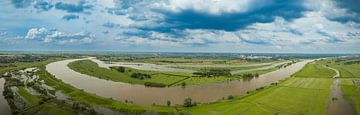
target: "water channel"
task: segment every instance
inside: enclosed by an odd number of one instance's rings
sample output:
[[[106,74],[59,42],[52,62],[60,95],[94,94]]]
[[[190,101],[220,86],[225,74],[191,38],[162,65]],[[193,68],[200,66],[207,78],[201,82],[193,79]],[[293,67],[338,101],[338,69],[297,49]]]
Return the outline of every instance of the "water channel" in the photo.
[[[150,105],[154,103],[160,105],[165,105],[168,99],[173,104],[182,104],[185,98],[189,97],[198,102],[204,103],[213,102],[228,96],[231,95],[235,96],[242,95],[246,94],[246,92],[255,90],[257,88],[270,85],[272,83],[277,82],[288,77],[302,68],[307,64],[310,60],[299,62],[285,68],[280,69],[272,72],[261,75],[257,78],[250,80],[244,80],[234,81],[222,83],[216,83],[201,85],[189,85],[184,88],[180,86],[171,87],[163,88],[158,88],[146,87],[142,85],[131,84],[111,81],[100,79],[79,73],[74,71],[67,66],[71,62],[77,61],[83,59],[72,59],[56,62],[51,63],[46,66],[46,70],[57,78],[80,89],[83,89],[87,92],[94,93],[100,96],[111,98],[122,101],[126,100],[131,101],[135,103],[140,104]]]

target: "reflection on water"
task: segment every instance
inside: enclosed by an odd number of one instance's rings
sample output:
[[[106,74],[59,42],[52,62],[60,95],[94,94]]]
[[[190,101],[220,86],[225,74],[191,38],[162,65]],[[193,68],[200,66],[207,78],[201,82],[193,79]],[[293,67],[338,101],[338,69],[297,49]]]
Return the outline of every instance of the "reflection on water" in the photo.
[[[0,111],[2,115],[7,115],[11,114],[11,111],[9,106],[6,100],[3,95],[4,87],[5,79],[1,78],[0,79],[0,94],[1,92],[0,99]]]
[[[217,83],[202,85],[191,85],[184,88],[180,86],[175,87],[161,88],[146,87],[142,85],[131,84],[111,81],[100,79],[79,73],[74,71],[67,67],[67,64],[71,62],[80,60],[82,59],[73,59],[71,60],[67,60],[51,63],[46,66],[46,70],[50,73],[54,75],[65,82],[91,93],[95,93],[100,96],[111,98],[123,101],[126,100],[131,101],[138,104],[144,104],[149,105],[153,104],[162,105],[166,105],[167,100],[171,101],[172,104],[182,104],[185,98],[189,97],[198,102],[204,103],[213,102],[227,96],[232,95],[236,96],[246,94],[246,92],[254,90],[257,88],[269,85],[273,83],[288,77],[302,68],[306,63],[310,62],[309,60],[303,61],[281,69],[265,74],[261,75],[257,78],[247,81],[240,80],[223,83]]]

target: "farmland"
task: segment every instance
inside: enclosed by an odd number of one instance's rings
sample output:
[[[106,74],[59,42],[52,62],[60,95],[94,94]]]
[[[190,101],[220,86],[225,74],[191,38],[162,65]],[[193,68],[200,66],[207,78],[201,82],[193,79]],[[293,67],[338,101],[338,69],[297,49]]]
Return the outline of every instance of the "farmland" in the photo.
[[[70,58],[51,58],[51,59],[35,62],[26,62],[16,63],[16,66],[2,67],[3,73],[10,72],[13,77],[8,79],[4,73],[6,83],[5,88],[7,93],[15,91],[15,93],[21,100],[12,99],[8,102],[23,103],[25,108],[17,105],[14,111],[25,114],[43,113],[50,114],[85,114],[109,112],[122,113],[143,113],[154,112],[160,114],[168,114],[172,113],[183,114],[254,114],[303,114],[307,115],[318,114],[327,114],[330,100],[335,98],[330,96],[332,92],[331,88],[336,79],[340,80],[339,85],[347,101],[358,111],[360,110],[359,101],[359,88],[357,72],[358,64],[343,64],[350,61],[345,61],[336,62],[336,58],[332,58],[316,60],[307,64],[299,71],[287,78],[253,90],[248,91],[244,94],[240,95],[227,95],[222,98],[215,101],[201,103],[199,100],[193,98],[187,106],[180,104],[175,101],[167,101],[168,105],[159,103],[148,105],[139,104],[136,100],[120,100],[116,98],[110,98],[78,88],[67,82],[58,78],[50,73],[46,69],[46,65],[63,60],[72,59]],[[67,66],[74,71],[88,75],[92,77],[110,81],[127,83],[136,85],[131,87],[142,88],[138,85],[144,85],[148,82],[163,84],[167,87],[175,87],[166,89],[163,91],[174,89],[181,91],[189,88],[196,87],[207,88],[208,86],[217,87],[211,83],[222,84],[229,84],[237,83],[242,80],[246,84],[245,75],[265,74],[284,69],[284,65],[265,70],[254,71],[233,75],[216,76],[216,74],[204,77],[194,75],[194,73],[178,72],[166,72],[134,69],[130,67],[115,66],[108,68],[99,67],[97,63],[90,60],[81,59],[77,61],[70,62]],[[337,73],[328,67],[334,68],[340,72],[340,78],[332,78]],[[242,69],[252,69],[258,67],[263,67],[267,65],[245,67]],[[38,68],[28,73],[23,68]],[[59,93],[66,96],[65,100],[58,97]],[[170,63],[161,62],[162,66]],[[181,90],[183,84],[187,85]],[[142,90],[153,90],[152,88],[146,89]],[[44,92],[44,88],[49,91]],[[206,61],[206,65],[210,64]],[[51,96],[55,94],[55,98]],[[23,79],[29,79],[24,81]],[[75,105],[70,103],[76,103]],[[34,79],[34,81],[29,80]]]

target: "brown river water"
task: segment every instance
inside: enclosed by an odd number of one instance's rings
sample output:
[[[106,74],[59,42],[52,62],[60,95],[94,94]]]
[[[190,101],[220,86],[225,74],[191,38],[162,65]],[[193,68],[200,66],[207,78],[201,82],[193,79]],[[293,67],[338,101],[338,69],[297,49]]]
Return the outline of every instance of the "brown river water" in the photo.
[[[336,75],[332,77],[335,79],[331,88],[331,93],[328,102],[328,109],[327,114],[330,115],[357,115],[356,110],[346,99],[345,101],[344,95],[342,91],[340,85],[339,87],[340,81],[338,78],[340,76],[340,72],[337,70],[333,68],[324,66],[325,67],[335,71],[336,73]]]
[[[0,114],[3,115],[10,115],[11,113],[11,111],[7,101],[6,100],[3,95],[4,87],[5,79],[1,78],[0,79],[0,95],[1,93],[0,98],[0,112],[1,112]]]
[[[104,97],[111,98],[122,101],[126,100],[131,101],[137,104],[149,105],[153,104],[162,105],[166,105],[167,100],[171,101],[172,104],[183,104],[184,99],[190,97],[196,102],[207,103],[216,101],[230,95],[237,96],[246,94],[246,92],[255,90],[257,88],[270,85],[272,83],[274,83],[291,76],[294,73],[300,70],[306,64],[312,60],[307,60],[293,64],[290,66],[275,71],[260,75],[259,77],[251,80],[241,80],[222,83],[216,83],[201,85],[189,85],[184,88],[180,86],[171,87],[163,88],[156,88],[146,87],[143,85],[131,84],[119,82],[116,82],[100,79],[79,73],[74,71],[67,66],[68,63],[75,61],[81,60],[83,59],[70,59],[72,60],[67,60],[56,62],[51,63],[46,66],[46,70],[57,78],[62,80],[64,82],[90,93],[94,93],[100,96]]]

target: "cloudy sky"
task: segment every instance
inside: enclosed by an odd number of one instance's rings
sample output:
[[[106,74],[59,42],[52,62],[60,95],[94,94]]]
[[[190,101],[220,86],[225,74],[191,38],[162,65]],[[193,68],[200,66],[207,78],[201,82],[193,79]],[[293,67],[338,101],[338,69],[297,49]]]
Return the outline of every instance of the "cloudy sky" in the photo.
[[[184,52],[266,52],[325,53],[360,53],[360,0],[354,0],[78,0],[0,0],[0,51],[8,50],[45,51],[135,51]]]

